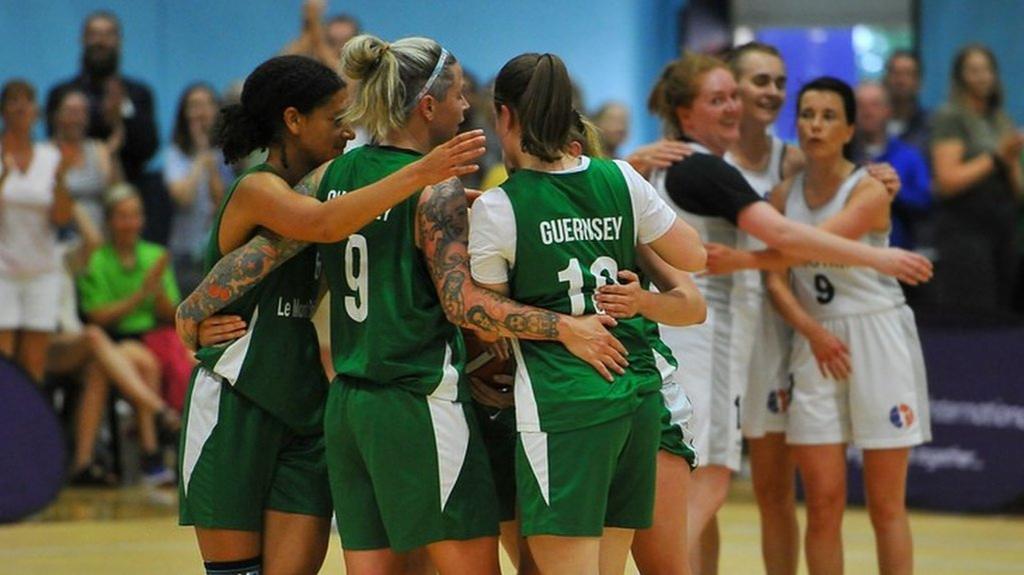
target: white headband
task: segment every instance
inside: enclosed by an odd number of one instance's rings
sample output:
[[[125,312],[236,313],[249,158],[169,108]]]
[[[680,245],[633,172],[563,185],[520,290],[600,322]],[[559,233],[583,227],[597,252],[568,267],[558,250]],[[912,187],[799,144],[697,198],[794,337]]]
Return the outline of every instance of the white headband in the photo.
[[[440,55],[433,71],[426,82],[423,87],[412,102],[410,106],[410,111],[425,97],[430,90],[432,86],[442,72],[449,53],[446,49],[442,47]]]

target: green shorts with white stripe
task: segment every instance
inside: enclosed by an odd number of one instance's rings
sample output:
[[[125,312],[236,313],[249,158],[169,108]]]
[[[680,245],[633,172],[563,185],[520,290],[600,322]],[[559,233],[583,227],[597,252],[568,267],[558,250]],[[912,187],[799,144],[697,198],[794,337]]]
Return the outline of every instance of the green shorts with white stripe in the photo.
[[[658,393],[648,393],[634,413],[609,421],[580,429],[558,432],[520,432],[516,455],[517,494],[522,536],[545,535],[580,537],[600,537],[605,527],[643,529],[652,525],[657,452],[659,448],[662,396]]]
[[[698,468],[698,455],[695,449],[690,424],[693,412],[692,406],[682,386],[670,377],[664,380],[661,390],[663,404],[661,412],[661,430],[660,449],[684,458],[692,470]]]
[[[345,550],[370,550],[387,548],[402,552],[443,540],[465,540],[498,535],[498,504],[487,455],[471,405],[431,396],[419,395],[394,385],[350,381],[337,378],[330,384],[325,417],[326,453],[331,489],[342,545]]]
[[[298,434],[268,412],[239,393],[221,378],[203,367],[194,369],[186,401],[179,459],[179,523],[205,528],[262,531],[264,510],[326,517],[330,516],[331,506],[325,458],[323,436]]]

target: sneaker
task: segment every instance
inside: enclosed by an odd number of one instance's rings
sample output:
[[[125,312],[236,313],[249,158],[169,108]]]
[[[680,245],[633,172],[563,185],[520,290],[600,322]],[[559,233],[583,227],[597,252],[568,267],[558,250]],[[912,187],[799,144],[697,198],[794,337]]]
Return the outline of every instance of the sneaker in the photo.
[[[114,487],[117,485],[117,477],[109,473],[100,465],[94,462],[74,472],[69,479],[69,485],[76,487],[93,487],[97,488]]]
[[[152,468],[144,472],[143,477],[143,483],[150,487],[170,487],[176,484],[175,472],[161,465],[160,466]]]

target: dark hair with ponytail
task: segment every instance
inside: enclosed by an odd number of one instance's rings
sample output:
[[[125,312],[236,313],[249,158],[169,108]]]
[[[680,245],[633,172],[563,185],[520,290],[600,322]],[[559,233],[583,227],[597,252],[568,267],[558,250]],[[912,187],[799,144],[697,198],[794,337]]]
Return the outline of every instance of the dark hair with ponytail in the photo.
[[[568,72],[562,60],[557,55],[528,53],[514,58],[503,66],[494,83],[494,99],[496,108],[506,104],[515,115],[522,130],[522,147],[525,152],[547,162],[556,161],[569,146],[576,117],[572,102],[573,89]]]
[[[805,93],[809,91],[815,91],[833,93],[839,96],[842,102],[845,116],[844,120],[848,126],[854,125],[856,121],[856,100],[854,92],[851,86],[843,80],[829,76],[821,76],[803,85],[799,91],[797,99],[797,118],[799,118],[802,99]],[[852,141],[843,146],[843,155],[848,159],[853,159]]]
[[[268,60],[258,66],[245,80],[239,104],[222,107],[215,131],[215,142],[222,148],[227,163],[244,157],[255,150],[265,148],[278,141],[284,128],[283,111],[294,106],[301,114],[306,114],[323,104],[345,87],[345,83],[332,69],[317,61],[303,56],[280,56]]]

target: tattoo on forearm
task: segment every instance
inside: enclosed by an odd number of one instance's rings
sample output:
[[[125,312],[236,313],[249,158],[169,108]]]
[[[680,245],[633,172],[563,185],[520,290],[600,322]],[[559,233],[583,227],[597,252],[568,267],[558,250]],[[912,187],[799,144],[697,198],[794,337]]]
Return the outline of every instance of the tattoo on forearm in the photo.
[[[520,337],[532,339],[557,339],[559,335],[559,315],[554,312],[521,304],[494,292],[475,286],[470,277],[467,241],[468,229],[467,206],[463,186],[456,177],[434,186],[432,194],[419,208],[419,240],[427,256],[430,272],[439,290],[442,305],[447,315],[460,325],[509,337]]]
[[[308,246],[308,243],[279,237],[268,230],[263,230],[244,245],[234,250],[220,259],[199,285],[178,308],[177,315],[179,319],[199,322],[211,316],[239,298],[266,277],[275,269]]]

